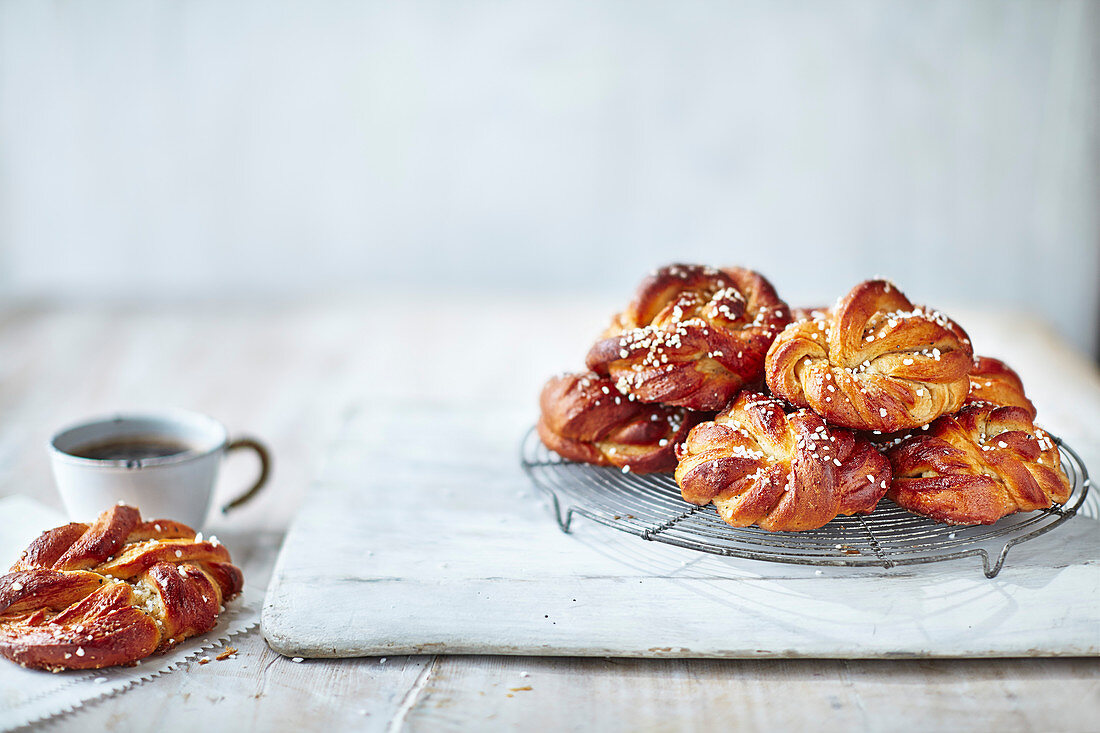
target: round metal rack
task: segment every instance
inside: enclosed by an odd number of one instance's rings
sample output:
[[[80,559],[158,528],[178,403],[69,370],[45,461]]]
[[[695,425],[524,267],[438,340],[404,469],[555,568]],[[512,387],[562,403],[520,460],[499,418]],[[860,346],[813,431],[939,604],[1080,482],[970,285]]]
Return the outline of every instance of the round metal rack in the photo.
[[[884,567],[936,562],[971,556],[980,556],[986,577],[993,578],[1000,572],[1011,547],[1048,532],[1075,515],[1087,496],[1089,485],[1088,473],[1078,454],[1058,438],[1053,438],[1060,451],[1063,468],[1074,489],[1065,503],[1044,510],[1010,515],[992,525],[956,526],[942,524],[908,512],[884,498],[871,515],[839,516],[818,530],[798,532],[770,532],[755,527],[735,528],[722,521],[712,505],[701,507],[684,502],[671,474],[638,475],[614,469],[567,461],[545,447],[532,427],[524,437],[521,448],[522,465],[536,486],[550,496],[559,526],[568,533],[575,514],[645,539],[714,554],[759,560],[817,566]]]

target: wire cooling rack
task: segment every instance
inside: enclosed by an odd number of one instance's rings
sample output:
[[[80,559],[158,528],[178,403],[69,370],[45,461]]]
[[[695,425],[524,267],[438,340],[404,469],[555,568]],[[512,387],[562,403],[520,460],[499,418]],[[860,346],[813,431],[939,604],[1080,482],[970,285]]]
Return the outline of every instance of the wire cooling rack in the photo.
[[[884,498],[871,515],[839,516],[820,529],[800,532],[770,532],[755,527],[735,528],[722,521],[712,505],[700,507],[685,502],[671,474],[624,474],[617,469],[570,462],[544,447],[533,427],[524,437],[521,448],[522,465],[536,486],[550,495],[561,531],[568,532],[575,514],[645,539],[709,553],[757,560],[818,566],[879,567],[929,563],[971,556],[980,556],[986,577],[993,578],[1000,572],[1011,547],[1050,531],[1076,514],[1089,490],[1088,472],[1078,454],[1061,440],[1052,436],[1061,454],[1062,466],[1074,488],[1066,502],[1040,511],[1013,514],[992,525],[950,526],[908,512]]]

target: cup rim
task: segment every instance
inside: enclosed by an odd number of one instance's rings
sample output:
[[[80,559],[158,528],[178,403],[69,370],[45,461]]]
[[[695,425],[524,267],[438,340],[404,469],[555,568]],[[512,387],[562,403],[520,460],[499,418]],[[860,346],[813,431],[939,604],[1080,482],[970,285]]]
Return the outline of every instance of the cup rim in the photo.
[[[48,447],[53,457],[66,463],[89,468],[133,469],[180,464],[203,458],[223,450],[228,445],[228,432],[222,423],[204,413],[178,408],[167,408],[159,410],[154,410],[113,413],[85,419],[68,425],[55,432],[49,441]],[[209,431],[216,436],[213,446],[200,450],[189,450],[169,456],[139,459],[101,459],[76,456],[59,447],[59,443],[78,431],[102,424],[130,422],[147,421],[179,424],[186,423]]]

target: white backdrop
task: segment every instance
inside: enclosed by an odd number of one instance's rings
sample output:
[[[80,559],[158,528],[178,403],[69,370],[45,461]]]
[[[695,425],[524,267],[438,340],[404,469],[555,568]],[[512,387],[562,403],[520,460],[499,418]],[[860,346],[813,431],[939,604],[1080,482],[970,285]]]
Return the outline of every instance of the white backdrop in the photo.
[[[424,288],[518,293],[611,292],[619,302],[648,268],[674,259],[762,268],[791,302],[823,302],[874,273],[892,276],[916,301],[966,303],[1040,313],[1083,349],[1096,349],[1100,253],[1100,2],[566,2],[206,2],[20,2],[0,1],[0,294],[8,297],[160,299],[262,298],[383,289],[413,296]]]

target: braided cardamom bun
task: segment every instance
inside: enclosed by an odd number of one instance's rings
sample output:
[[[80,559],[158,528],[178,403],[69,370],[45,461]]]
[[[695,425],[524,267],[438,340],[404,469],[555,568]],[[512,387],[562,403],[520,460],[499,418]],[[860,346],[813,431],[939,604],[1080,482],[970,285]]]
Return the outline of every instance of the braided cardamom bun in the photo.
[[[73,523],[44,532],[30,545],[8,574],[0,577],[0,654],[23,666],[58,671],[66,669],[94,669],[134,662],[213,628],[223,603],[237,595],[243,587],[243,573],[231,563],[228,551],[214,539],[200,542],[192,528],[167,520],[143,522],[137,509],[120,504],[102,513],[92,525]]]
[[[700,506],[713,502],[720,517],[732,526],[757,525],[769,531],[798,531],[820,528],[839,514],[870,513],[887,490],[890,479],[889,462],[865,439],[845,429],[828,426],[819,416],[803,408],[787,414],[782,401],[760,393],[744,391],[712,421],[702,423],[691,430],[685,444],[677,450],[681,461],[674,474],[685,500]]]
[[[1000,407],[986,403],[974,403],[954,415],[944,416],[935,421],[927,431],[917,433],[885,453],[892,464],[894,477],[888,495],[895,503],[912,512],[949,524],[991,524],[1008,514],[1045,508],[1068,499],[1072,489],[1061,467],[1059,452],[1051,437],[1034,425],[1027,411],[1019,406]]]
[[[719,410],[743,387],[762,381],[765,353],[777,333],[790,321],[789,309],[762,275],[743,268],[718,269],[695,265],[671,265],[659,269],[644,280],[628,308],[616,316],[599,341],[590,350],[586,361],[589,368],[601,375],[612,377],[623,392],[632,394],[642,401],[676,405],[695,410]]]
[[[682,441],[693,426],[706,416],[683,408],[638,402],[632,395],[621,395],[612,380],[591,373],[568,374],[550,379],[543,388],[540,398],[541,414],[537,427],[541,439],[546,446],[569,460],[619,468],[637,473],[670,472],[676,467],[675,445]]]
[[[969,392],[964,404],[984,402],[999,406],[1012,406],[1024,409],[1031,420],[1035,420],[1036,410],[1032,402],[1026,397],[1023,385],[1017,373],[1000,360],[990,357],[979,356],[974,358],[973,366],[969,375],[970,385]]]
[[[889,433],[927,424],[940,415],[958,410],[969,392],[972,351],[968,336],[960,327],[941,313],[914,305],[890,283],[878,280],[858,284],[829,312],[790,324],[775,340],[766,357],[766,381],[772,392],[797,406],[810,408],[832,425]]]

